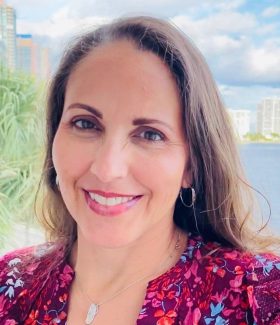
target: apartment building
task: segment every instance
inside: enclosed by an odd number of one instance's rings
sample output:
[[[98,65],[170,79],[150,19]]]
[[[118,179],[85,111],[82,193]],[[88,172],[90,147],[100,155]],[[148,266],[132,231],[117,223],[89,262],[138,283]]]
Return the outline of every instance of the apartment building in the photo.
[[[265,98],[259,104],[257,108],[257,132],[267,136],[273,133],[275,133],[280,134],[280,98]]]
[[[0,63],[8,67],[9,69],[14,70],[16,67],[16,13],[14,8],[5,4],[4,0],[0,0]]]
[[[251,111],[242,109],[230,109],[228,110],[231,118],[234,129],[237,135],[240,139],[244,138],[245,135],[250,132],[250,131]]]

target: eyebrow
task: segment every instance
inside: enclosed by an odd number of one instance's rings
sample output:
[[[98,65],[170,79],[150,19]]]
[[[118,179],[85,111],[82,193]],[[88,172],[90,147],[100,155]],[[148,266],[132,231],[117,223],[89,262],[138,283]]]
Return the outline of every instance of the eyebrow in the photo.
[[[70,105],[66,108],[69,109],[80,108],[85,110],[91,113],[97,117],[101,119],[103,118],[103,114],[100,111],[93,107],[86,104],[78,103],[74,103]],[[142,118],[136,118],[138,119],[134,119],[132,123],[136,126],[144,125],[155,124],[155,123],[163,125],[170,129],[171,131],[173,130],[171,126],[164,122],[156,119]]]
[[[85,104],[79,103],[74,103],[70,105],[69,105],[67,109],[80,108],[85,110],[91,113],[97,117],[101,119],[103,118],[103,114],[95,108],[91,106]]]
[[[139,126],[140,125],[144,125],[153,124],[155,123],[163,125],[170,129],[171,131],[173,130],[171,126],[164,122],[160,120],[154,119],[142,118],[138,118],[133,120],[133,125]]]

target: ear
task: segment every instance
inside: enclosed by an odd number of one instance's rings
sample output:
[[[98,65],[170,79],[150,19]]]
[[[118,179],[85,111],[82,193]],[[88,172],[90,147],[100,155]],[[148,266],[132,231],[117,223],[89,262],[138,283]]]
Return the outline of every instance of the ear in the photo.
[[[184,172],[183,179],[182,177],[181,187],[186,188],[190,187],[192,185],[193,181],[193,179],[192,174],[190,169],[186,169]]]

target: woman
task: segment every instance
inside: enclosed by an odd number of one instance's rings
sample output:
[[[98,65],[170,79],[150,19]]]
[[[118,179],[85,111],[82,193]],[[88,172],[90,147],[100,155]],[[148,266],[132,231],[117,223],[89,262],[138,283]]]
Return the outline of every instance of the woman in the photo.
[[[257,239],[245,224],[251,213],[249,188],[244,181],[228,118],[206,64],[197,50],[183,34],[167,22],[149,17],[135,17],[117,21],[81,36],[66,52],[50,87],[47,117],[48,140],[43,179],[46,186],[44,222],[52,243],[10,253],[1,259],[0,315],[2,324],[157,324],[280,324],[280,259],[272,254],[252,254],[252,245],[258,246]]]

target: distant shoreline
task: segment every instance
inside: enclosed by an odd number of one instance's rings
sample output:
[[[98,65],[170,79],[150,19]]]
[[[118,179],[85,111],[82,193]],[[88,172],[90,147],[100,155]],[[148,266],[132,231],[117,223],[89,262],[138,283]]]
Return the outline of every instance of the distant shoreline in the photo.
[[[265,140],[259,141],[261,140],[256,141],[244,140],[238,140],[238,143],[241,144],[280,144],[280,141]]]
[[[270,143],[268,144],[275,143],[280,144],[280,134],[278,133],[273,133],[265,135],[264,135],[260,133],[248,133],[239,138],[238,134],[236,134],[238,141],[238,142],[243,143]]]

